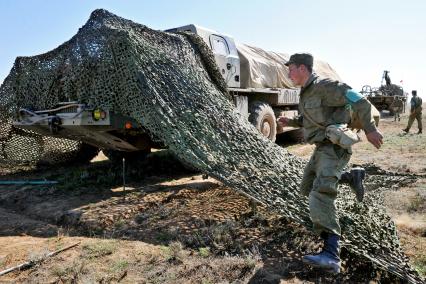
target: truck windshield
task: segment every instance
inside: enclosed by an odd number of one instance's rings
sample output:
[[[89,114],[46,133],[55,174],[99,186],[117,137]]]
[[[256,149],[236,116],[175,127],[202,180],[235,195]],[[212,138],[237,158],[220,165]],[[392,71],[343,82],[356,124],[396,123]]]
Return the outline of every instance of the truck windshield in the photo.
[[[215,35],[211,35],[210,37],[210,41],[212,46],[212,50],[217,54],[226,56],[229,54],[229,50],[226,42],[224,38]]]

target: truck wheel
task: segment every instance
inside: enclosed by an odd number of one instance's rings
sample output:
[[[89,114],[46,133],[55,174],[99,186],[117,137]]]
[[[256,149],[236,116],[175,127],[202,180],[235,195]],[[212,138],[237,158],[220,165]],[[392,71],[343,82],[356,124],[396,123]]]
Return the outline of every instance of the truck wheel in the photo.
[[[276,118],[273,110],[269,104],[262,102],[253,102],[250,107],[250,113],[249,120],[262,134],[273,142],[276,140],[277,128]]]

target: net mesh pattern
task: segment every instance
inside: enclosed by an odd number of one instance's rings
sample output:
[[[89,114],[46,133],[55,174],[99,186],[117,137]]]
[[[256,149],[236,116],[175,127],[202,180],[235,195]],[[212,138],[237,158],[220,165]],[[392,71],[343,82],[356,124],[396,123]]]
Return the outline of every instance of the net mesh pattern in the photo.
[[[76,101],[96,107],[102,107],[138,120],[147,129],[154,140],[164,143],[181,160],[221,181],[226,185],[255,200],[295,222],[311,227],[307,199],[298,194],[298,188],[306,161],[295,156],[265,138],[235,110],[210,50],[198,36],[189,34],[174,34],[161,32],[119,17],[104,10],[95,10],[86,24],[68,41],[50,52],[32,57],[18,57],[10,73],[0,88],[0,159],[7,164],[38,161],[44,159],[54,161],[66,159],[67,155],[78,151],[81,143],[76,141],[41,136],[32,132],[12,128],[11,123],[18,109],[22,107],[35,110],[52,108],[60,102]],[[363,205],[357,204],[350,195],[345,194],[336,201],[343,235],[342,246],[360,261],[370,261],[376,266],[410,282],[421,282],[420,277],[409,267],[407,258],[401,251],[395,226],[373,195]]]

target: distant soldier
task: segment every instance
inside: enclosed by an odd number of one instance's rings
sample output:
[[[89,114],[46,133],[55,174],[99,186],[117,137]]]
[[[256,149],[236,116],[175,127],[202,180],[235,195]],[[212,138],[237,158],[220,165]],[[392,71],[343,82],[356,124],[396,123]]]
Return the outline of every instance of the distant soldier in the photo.
[[[410,102],[411,106],[409,118],[407,127],[402,130],[407,133],[408,133],[415,119],[417,120],[418,126],[418,134],[422,134],[422,120],[421,122],[422,116],[422,100],[421,98],[417,96],[417,91],[413,89],[412,93],[412,97]]]
[[[395,97],[395,99],[391,105],[392,112],[394,113],[394,121],[398,120],[399,122],[400,120],[400,113],[402,112],[404,103],[401,97]]]
[[[389,75],[389,71],[384,71],[384,76],[386,84],[386,86],[390,86],[391,84],[391,80]]]

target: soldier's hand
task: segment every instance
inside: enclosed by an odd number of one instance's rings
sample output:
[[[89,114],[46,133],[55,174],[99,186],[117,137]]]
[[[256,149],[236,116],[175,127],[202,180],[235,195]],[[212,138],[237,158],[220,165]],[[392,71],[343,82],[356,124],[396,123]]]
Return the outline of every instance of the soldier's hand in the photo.
[[[383,143],[383,135],[377,130],[372,132],[371,132],[367,134],[366,135],[368,141],[378,149],[380,148]]]
[[[289,122],[289,118],[283,116],[279,116],[281,117],[278,117],[277,122],[281,127],[283,127],[287,126]]]

